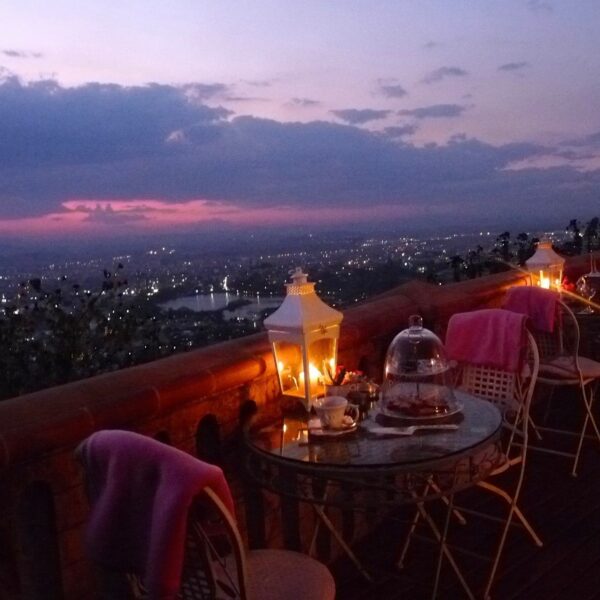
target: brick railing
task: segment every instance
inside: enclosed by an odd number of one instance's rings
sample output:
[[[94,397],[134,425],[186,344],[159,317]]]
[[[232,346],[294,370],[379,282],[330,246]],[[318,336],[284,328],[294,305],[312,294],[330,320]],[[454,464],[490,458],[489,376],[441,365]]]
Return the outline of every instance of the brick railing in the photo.
[[[243,501],[236,483],[234,450],[241,416],[250,402],[257,407],[260,420],[274,417],[279,411],[277,378],[266,334],[262,333],[138,366],[0,402],[0,598],[52,599],[92,598],[94,586],[90,565],[83,557],[82,533],[88,510],[81,471],[72,454],[78,444],[94,431],[107,428],[126,428],[166,441],[201,458],[222,464],[234,486],[234,494],[240,505]],[[340,344],[340,361],[349,368],[360,368],[378,380],[385,352],[393,336],[406,326],[409,314],[421,313],[427,326],[442,334],[450,314],[498,304],[508,286],[525,283],[528,277],[515,271],[444,286],[413,281],[344,312]],[[587,271],[584,259],[571,260],[569,268],[575,273]],[[244,529],[242,507],[237,508]]]

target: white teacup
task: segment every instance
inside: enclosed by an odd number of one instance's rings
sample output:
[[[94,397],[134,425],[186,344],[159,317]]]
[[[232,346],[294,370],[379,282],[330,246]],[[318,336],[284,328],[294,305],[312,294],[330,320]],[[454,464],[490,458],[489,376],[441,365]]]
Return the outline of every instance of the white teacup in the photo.
[[[350,413],[351,418],[355,423],[358,419],[359,411],[357,406],[349,404],[347,399],[341,396],[327,396],[322,398],[318,398],[314,403],[314,407],[323,427],[327,427],[335,429],[340,429],[349,425],[345,418],[346,413]]]

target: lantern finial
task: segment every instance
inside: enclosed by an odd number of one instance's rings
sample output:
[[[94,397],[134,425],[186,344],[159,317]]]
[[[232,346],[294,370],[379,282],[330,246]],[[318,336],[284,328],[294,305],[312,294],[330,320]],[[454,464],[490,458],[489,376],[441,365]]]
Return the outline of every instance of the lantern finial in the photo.
[[[308,275],[302,271],[302,267],[296,267],[295,269],[288,271],[294,284],[303,284],[307,283],[308,279]]]

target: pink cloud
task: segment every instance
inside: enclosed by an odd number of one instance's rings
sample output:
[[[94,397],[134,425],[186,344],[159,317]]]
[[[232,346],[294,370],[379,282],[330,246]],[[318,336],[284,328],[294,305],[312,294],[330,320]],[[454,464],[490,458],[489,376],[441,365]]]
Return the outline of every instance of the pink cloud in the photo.
[[[48,236],[71,235],[87,235],[97,237],[126,234],[175,231],[213,222],[236,226],[267,226],[316,225],[353,224],[387,218],[404,218],[424,214],[425,209],[420,205],[379,207],[375,210],[371,207],[329,208],[312,208],[308,211],[300,207],[250,208],[240,207],[230,203],[202,200],[179,202],[169,202],[153,199],[113,200],[97,200],[81,199],[62,202],[62,211],[34,217],[0,220],[0,234]]]

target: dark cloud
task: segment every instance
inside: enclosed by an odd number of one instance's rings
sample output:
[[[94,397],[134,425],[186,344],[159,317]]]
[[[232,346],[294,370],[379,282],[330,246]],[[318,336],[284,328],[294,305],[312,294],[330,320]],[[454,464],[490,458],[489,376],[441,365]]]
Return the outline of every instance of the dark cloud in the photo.
[[[443,66],[427,74],[422,80],[423,83],[429,84],[441,81],[447,78],[459,77],[463,77],[468,75],[467,71],[459,67],[451,66]]]
[[[532,11],[538,13],[552,13],[554,9],[553,5],[549,1],[545,0],[527,0],[527,7]]]
[[[356,125],[364,124],[376,120],[380,120],[386,118],[393,112],[389,110],[365,109],[341,109],[339,110],[335,110],[329,111],[335,116],[349,124]]]
[[[321,102],[319,101],[307,98],[300,98],[296,97],[291,99],[287,104],[291,106],[307,108],[310,107],[315,107],[321,105]]]
[[[567,142],[568,145],[575,146],[588,146],[600,148],[600,132],[595,132],[595,133],[588,135],[578,139]]]
[[[389,98],[400,98],[406,96],[408,93],[405,88],[394,80],[385,80],[381,79],[377,81],[379,93]]]
[[[197,199],[229,202],[239,206],[357,207],[387,205],[437,207],[465,223],[470,215],[497,221],[499,215],[518,214],[566,216],[596,201],[600,182],[600,170],[582,174],[571,168],[509,170],[510,164],[547,155],[557,150],[526,143],[495,146],[459,135],[443,145],[418,146],[397,140],[411,131],[404,126],[378,133],[334,122],[285,123],[245,116],[232,117],[225,109],[206,106],[178,87],[155,85],[128,87],[93,83],[69,89],[50,81],[24,84],[14,77],[0,82],[0,216],[4,218],[61,212],[65,200],[158,199],[166,203]],[[439,104],[435,107],[408,110],[411,117],[459,115],[465,107]],[[122,217],[104,209],[88,212],[91,219],[118,221]]]
[[[600,132],[596,132],[591,134],[580,137],[573,139],[566,140],[563,142],[563,146],[568,147],[579,147],[600,148]]]
[[[81,207],[77,208],[79,212],[88,212],[85,221],[97,223],[115,225],[124,225],[147,220],[147,216],[143,214],[139,210],[125,211],[114,211],[111,205],[103,207],[99,205],[92,210]]]
[[[40,58],[44,55],[39,52],[22,51],[13,49],[5,49],[0,52],[4,55],[11,58]]]
[[[407,109],[398,111],[397,114],[401,116],[411,116],[418,119],[435,118],[451,118],[461,116],[467,107],[462,105],[452,104],[438,104],[412,109]]]
[[[0,164],[38,167],[45,165],[89,163],[143,157],[164,153],[167,139],[173,132],[186,128],[207,126],[232,114],[224,108],[212,108],[197,102],[195,95],[188,92],[201,90],[199,86],[180,88],[155,84],[145,86],[125,87],[112,84],[92,83],[73,88],[63,88],[53,80],[23,84],[15,77],[7,77],[0,85]]]
[[[512,72],[519,71],[529,66],[529,63],[524,61],[519,62],[510,62],[499,66],[497,70],[502,71]]]
[[[397,139],[405,136],[409,136],[413,134],[417,131],[418,127],[413,124],[406,124],[408,125],[386,127],[384,130],[384,134],[389,137],[393,139]]]
[[[441,46],[441,44],[437,42],[433,41],[430,41],[424,44],[423,43],[423,48],[426,49],[432,49]]]
[[[264,97],[251,96],[233,95],[222,96],[222,101],[243,103],[246,102],[269,102],[270,100]]]

